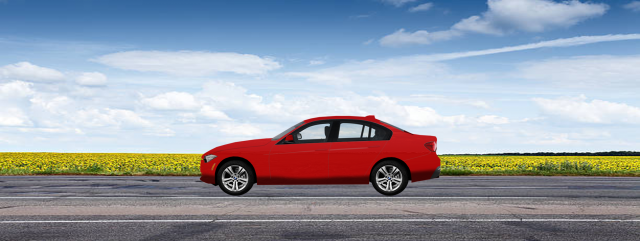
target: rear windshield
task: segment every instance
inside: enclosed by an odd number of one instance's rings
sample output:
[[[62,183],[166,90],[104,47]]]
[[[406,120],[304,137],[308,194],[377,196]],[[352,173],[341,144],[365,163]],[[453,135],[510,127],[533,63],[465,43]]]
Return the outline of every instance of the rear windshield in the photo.
[[[403,129],[388,123],[383,121],[379,121],[385,124],[393,127],[400,130],[400,131],[409,132]]]
[[[285,135],[301,125],[304,124],[304,121],[301,122],[287,129],[273,138],[272,137],[272,141],[273,141],[277,140],[281,138]]]

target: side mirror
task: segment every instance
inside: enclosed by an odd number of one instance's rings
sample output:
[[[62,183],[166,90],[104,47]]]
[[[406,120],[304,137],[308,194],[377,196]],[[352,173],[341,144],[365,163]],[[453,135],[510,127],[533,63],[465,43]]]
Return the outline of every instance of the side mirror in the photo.
[[[293,135],[287,135],[285,138],[285,142],[293,142],[294,140]]]

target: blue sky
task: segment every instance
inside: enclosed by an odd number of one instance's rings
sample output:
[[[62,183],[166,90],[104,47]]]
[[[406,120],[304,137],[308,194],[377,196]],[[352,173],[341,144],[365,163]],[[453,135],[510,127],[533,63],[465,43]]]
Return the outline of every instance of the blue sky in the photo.
[[[532,0],[446,1],[406,0],[279,1],[62,1],[0,0],[0,110],[0,151],[113,152],[199,153],[228,142],[273,136],[293,124],[310,117],[332,115],[373,115],[418,134],[437,135],[440,153],[640,150],[640,1],[566,1]]]

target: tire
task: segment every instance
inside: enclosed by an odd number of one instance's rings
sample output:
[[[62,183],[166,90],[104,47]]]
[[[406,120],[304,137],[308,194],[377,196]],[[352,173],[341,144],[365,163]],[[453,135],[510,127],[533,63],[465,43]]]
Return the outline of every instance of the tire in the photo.
[[[383,161],[375,165],[371,173],[370,180],[374,188],[380,193],[384,195],[391,196],[401,193],[406,187],[408,183],[409,179],[408,180],[409,174],[407,168],[403,165],[396,161],[387,160],[389,161]]]
[[[252,167],[246,162],[237,160],[227,162],[219,168],[216,174],[216,182],[224,192],[230,195],[241,195],[249,191],[252,187],[255,182],[254,171]]]

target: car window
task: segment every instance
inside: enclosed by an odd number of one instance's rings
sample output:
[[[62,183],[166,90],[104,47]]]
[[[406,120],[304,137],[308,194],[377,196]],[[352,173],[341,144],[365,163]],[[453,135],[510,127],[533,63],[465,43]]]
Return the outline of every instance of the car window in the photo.
[[[295,133],[294,137],[297,143],[309,143],[326,142],[329,136],[330,130],[330,123],[320,123],[306,127],[302,130]]]
[[[409,134],[409,132],[403,129],[396,126],[383,121],[379,121],[385,124],[395,128],[401,131],[408,132]]]
[[[389,139],[388,132],[387,130],[377,126],[371,129],[371,133],[369,139],[372,140],[387,140]]]
[[[288,133],[290,132],[301,125],[304,124],[304,121],[301,122],[287,129],[279,134],[273,138],[272,137],[272,141],[278,140]]]
[[[356,141],[365,141],[386,140],[390,140],[391,132],[387,129],[378,125],[366,122],[342,122],[339,129],[338,133],[338,137],[337,141],[341,142]]]
[[[367,140],[369,133],[368,127],[362,124],[348,123],[341,123],[339,132],[338,136],[338,140],[339,139],[363,138]],[[366,133],[365,131],[366,128]]]

